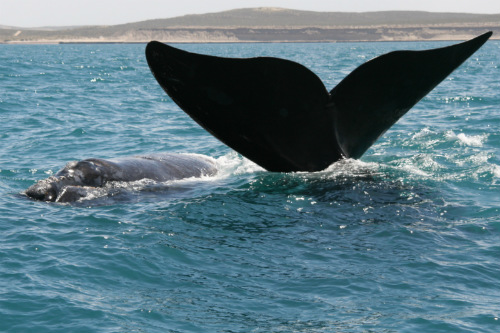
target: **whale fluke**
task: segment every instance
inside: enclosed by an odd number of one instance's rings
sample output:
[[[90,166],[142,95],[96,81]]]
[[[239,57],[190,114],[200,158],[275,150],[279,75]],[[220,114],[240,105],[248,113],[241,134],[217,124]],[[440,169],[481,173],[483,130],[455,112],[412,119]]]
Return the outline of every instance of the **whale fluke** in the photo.
[[[357,68],[339,83],[330,93],[330,99],[335,117],[335,128],[338,142],[345,156],[351,158],[358,158],[386,131],[411,108],[484,44],[493,33],[489,32],[469,41],[446,47],[420,51],[394,51],[370,60]]]
[[[329,93],[319,78],[306,67],[289,60],[268,57],[248,58],[226,58],[197,54],[181,50],[156,41],[150,42],[146,48],[146,56],[150,69],[162,88],[184,111],[209,132],[230,147],[269,171],[287,172],[292,171],[320,171],[341,158],[358,158],[388,129],[413,106],[486,42],[493,33],[489,32],[468,41],[443,48],[420,51],[395,51],[370,60],[356,69],[344,79]]]

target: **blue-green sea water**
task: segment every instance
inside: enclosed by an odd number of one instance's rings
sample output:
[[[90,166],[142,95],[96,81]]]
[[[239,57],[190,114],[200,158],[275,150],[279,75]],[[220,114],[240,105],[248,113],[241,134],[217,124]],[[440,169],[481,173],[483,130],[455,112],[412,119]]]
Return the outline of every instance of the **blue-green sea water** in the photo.
[[[318,173],[270,173],[249,162],[209,135],[177,107],[160,88],[147,67],[143,45],[0,45],[0,332],[474,332],[500,332],[500,41],[490,41],[403,117],[359,160],[341,161]],[[143,182],[116,185],[73,205],[31,201],[21,193],[33,183],[54,173],[69,161],[92,157],[108,158],[159,152],[190,152],[214,157],[220,170],[217,176],[158,184]],[[320,76],[329,90],[358,65],[373,57],[397,49],[424,49],[450,45],[454,42],[393,43],[293,44],[216,44],[178,45],[183,49],[208,54],[236,57],[275,56],[300,62]]]

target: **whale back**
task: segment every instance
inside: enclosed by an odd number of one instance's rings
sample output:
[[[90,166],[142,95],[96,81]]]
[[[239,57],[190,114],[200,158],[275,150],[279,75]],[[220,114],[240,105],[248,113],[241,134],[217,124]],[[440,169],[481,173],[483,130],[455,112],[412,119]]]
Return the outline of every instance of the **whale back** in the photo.
[[[192,177],[210,176],[215,174],[217,170],[214,162],[206,156],[193,154],[159,153],[153,154],[107,159],[92,158],[70,163],[63,169],[56,174],[56,176],[65,176],[70,170],[70,173],[79,177],[75,180],[79,185],[92,186],[101,186],[106,183],[112,181],[122,181],[129,182],[144,179],[148,179],[161,182]]]
[[[217,165],[213,159],[204,155],[192,154],[158,153],[156,154],[144,155],[109,159],[91,158],[79,161],[70,162],[53,176],[39,181],[28,188],[24,193],[29,197],[42,201],[73,202],[87,196],[97,188],[101,187],[110,182],[130,182],[145,179],[161,182],[189,178],[215,175],[217,171]]]

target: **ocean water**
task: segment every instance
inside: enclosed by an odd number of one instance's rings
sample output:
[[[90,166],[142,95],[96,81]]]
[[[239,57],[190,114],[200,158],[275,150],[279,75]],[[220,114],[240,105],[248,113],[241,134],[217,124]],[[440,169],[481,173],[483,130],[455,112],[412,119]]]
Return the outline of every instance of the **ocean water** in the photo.
[[[343,160],[317,173],[270,173],[249,162],[202,130],[167,97],[151,75],[144,57],[144,45],[0,45],[0,332],[485,332],[500,332],[500,41],[490,41],[413,108],[359,160]],[[115,184],[98,195],[71,205],[31,201],[21,193],[36,181],[54,173],[69,161],[92,157],[108,158],[156,152],[190,152],[214,157],[220,170],[217,176],[158,184],[147,182]],[[329,90],[355,68],[372,57],[397,49],[425,49],[448,45],[454,42],[297,44],[185,44],[178,47],[201,53],[235,57],[274,56],[299,61],[320,76]]]

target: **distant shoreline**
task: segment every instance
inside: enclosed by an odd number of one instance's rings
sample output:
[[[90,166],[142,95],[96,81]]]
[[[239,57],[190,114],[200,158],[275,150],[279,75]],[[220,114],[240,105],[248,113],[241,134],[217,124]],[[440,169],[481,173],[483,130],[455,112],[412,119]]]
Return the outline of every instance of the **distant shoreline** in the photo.
[[[50,44],[143,44],[155,39],[167,43],[302,43],[331,43],[354,42],[402,42],[425,41],[456,41],[467,40],[488,31],[494,31],[492,39],[500,39],[500,29],[490,26],[483,26],[475,28],[450,28],[430,29],[425,27],[421,28],[403,28],[397,29],[393,28],[361,29],[320,29],[316,28],[302,29],[247,29],[243,28],[233,29],[168,29],[149,31],[142,31],[138,34],[129,33],[117,38],[71,38],[49,39],[45,38],[24,40],[0,40],[0,44],[9,45]]]
[[[144,43],[154,40],[170,43],[302,43],[312,42],[316,43],[404,41],[457,41],[470,39],[488,31],[493,31],[492,39],[500,39],[500,14],[470,14],[448,13],[408,12],[331,13],[323,13],[270,8],[254,8],[199,15],[189,15],[167,19],[162,19],[111,26],[89,26],[46,30],[9,27],[0,28],[0,44],[93,44]]]
[[[206,41],[202,42],[182,41],[159,41],[168,44],[253,44],[286,44],[301,43],[305,44],[310,43],[338,44],[349,43],[369,43],[367,42],[380,43],[421,42],[456,42],[465,41],[478,36],[471,36],[471,38],[461,39],[446,39],[418,40],[414,39],[402,40],[375,40],[365,41],[361,40],[351,41],[242,41]],[[30,41],[28,42],[0,42],[0,45],[79,45],[103,45],[126,44],[146,44],[151,41],[94,41],[96,42],[88,41],[63,41],[57,42],[35,41]],[[492,38],[489,40],[500,40],[500,38]]]

